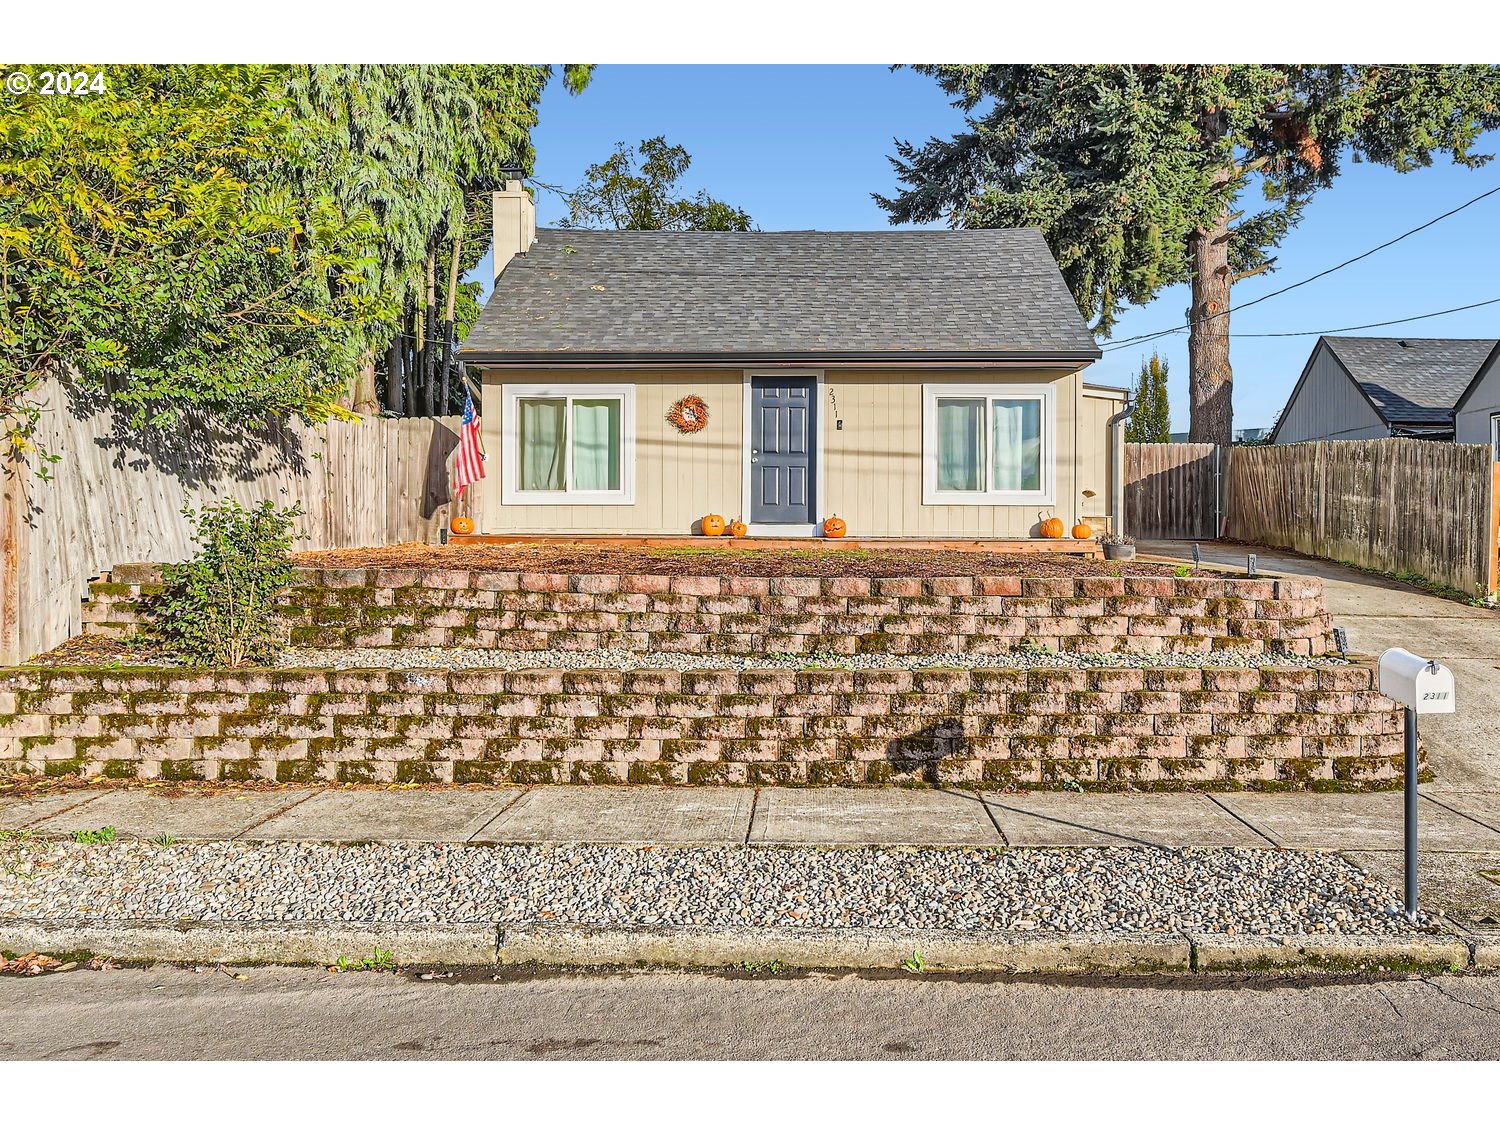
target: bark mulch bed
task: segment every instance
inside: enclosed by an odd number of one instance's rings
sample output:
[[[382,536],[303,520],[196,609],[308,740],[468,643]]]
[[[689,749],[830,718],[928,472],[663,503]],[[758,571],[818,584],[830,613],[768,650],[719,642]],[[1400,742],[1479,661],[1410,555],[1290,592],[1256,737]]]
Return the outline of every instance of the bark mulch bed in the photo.
[[[53,649],[33,657],[24,663],[29,665],[56,667],[89,666],[135,666],[178,663],[177,656],[142,636],[129,642],[101,635],[80,635],[68,639]]]
[[[1052,578],[1107,576],[1171,576],[1180,568],[1155,563],[1096,561],[1065,554],[998,552],[992,553],[910,549],[762,549],[754,551],[709,547],[584,546],[479,544],[443,546],[405,544],[385,547],[304,552],[292,556],[297,566],[342,569],[377,568],[510,571],[589,574],[699,575],[730,577],[839,577],[868,578],[1010,576]]]

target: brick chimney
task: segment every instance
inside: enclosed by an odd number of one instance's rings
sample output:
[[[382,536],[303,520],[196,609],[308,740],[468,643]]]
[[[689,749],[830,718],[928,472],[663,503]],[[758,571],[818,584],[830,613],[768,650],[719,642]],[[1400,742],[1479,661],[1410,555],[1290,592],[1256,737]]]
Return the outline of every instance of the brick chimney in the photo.
[[[525,255],[535,240],[536,230],[535,201],[519,179],[508,179],[503,190],[493,193],[493,249],[495,278],[499,278],[510,261],[518,254]]]

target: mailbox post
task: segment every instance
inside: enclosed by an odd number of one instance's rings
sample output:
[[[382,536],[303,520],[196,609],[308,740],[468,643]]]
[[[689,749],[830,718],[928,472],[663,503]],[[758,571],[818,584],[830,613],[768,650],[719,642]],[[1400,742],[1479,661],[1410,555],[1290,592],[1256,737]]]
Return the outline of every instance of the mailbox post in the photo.
[[[1405,759],[1404,768],[1404,894],[1407,919],[1416,922],[1418,909],[1417,883],[1418,745],[1417,715],[1424,713],[1453,713],[1457,707],[1453,672],[1437,661],[1421,657],[1401,648],[1385,650],[1379,660],[1379,687],[1382,694],[1404,706]]]

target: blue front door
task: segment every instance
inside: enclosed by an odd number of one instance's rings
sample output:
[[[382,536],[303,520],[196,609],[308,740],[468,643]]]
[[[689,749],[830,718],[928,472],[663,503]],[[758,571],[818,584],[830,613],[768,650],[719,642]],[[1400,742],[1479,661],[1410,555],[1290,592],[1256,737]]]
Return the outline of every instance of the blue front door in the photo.
[[[815,378],[800,376],[754,376],[751,381],[751,521],[756,523],[777,524],[810,524],[814,522],[815,441],[817,396]]]

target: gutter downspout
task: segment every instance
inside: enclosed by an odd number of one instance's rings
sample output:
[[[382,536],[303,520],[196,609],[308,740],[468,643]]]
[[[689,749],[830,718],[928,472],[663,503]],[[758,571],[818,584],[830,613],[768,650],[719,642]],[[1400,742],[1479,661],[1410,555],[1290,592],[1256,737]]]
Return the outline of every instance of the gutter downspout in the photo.
[[[1132,394],[1127,391],[1124,408],[1110,417],[1107,423],[1109,434],[1111,462],[1111,488],[1110,507],[1111,533],[1116,536],[1123,536],[1127,533],[1124,522],[1124,472],[1125,466],[1123,424],[1134,414],[1137,405]]]

